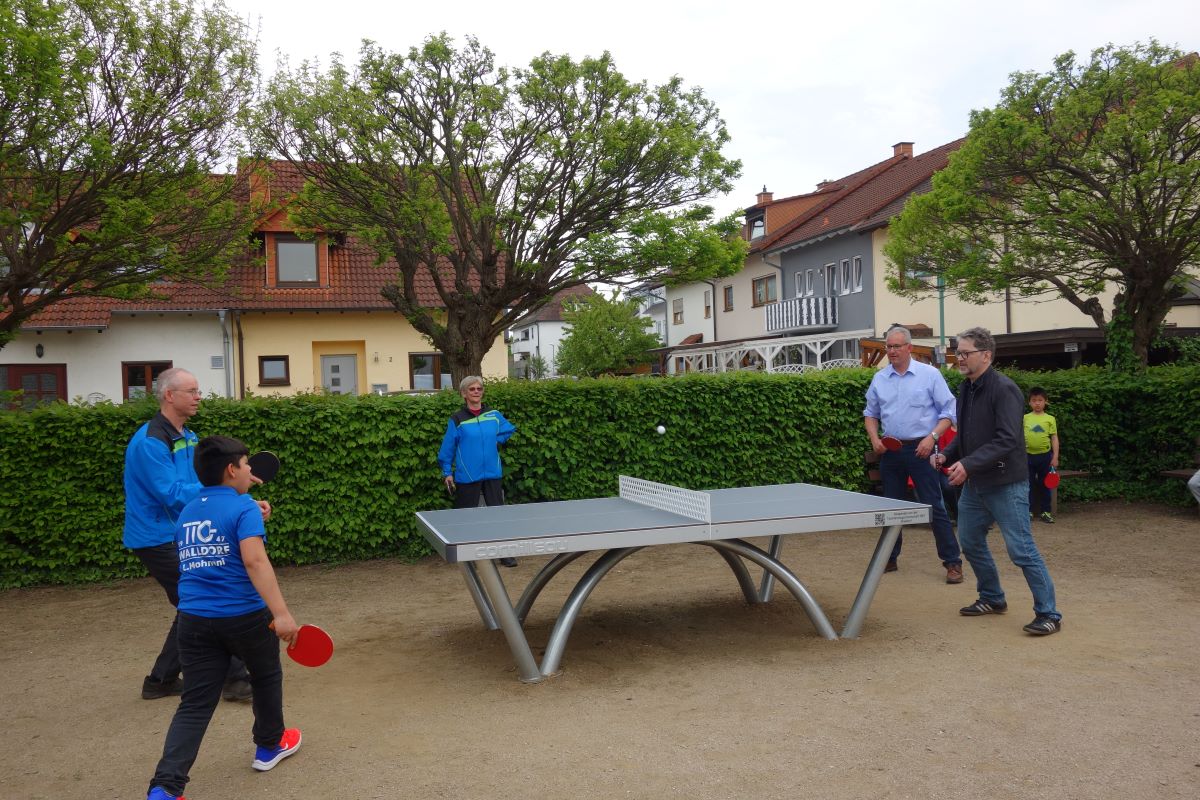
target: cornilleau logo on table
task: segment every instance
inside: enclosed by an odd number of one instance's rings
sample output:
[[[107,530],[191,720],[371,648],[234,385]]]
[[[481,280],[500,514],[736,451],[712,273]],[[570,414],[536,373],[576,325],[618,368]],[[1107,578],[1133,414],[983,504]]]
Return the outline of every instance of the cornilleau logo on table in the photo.
[[[565,540],[557,539],[549,540],[534,540],[483,545],[476,546],[473,554],[476,559],[489,559],[547,554],[567,551],[567,545]]]

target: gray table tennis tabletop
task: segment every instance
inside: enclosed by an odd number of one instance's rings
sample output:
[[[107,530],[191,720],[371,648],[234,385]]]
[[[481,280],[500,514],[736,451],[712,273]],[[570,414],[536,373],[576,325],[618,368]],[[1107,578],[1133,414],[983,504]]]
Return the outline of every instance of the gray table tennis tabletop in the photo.
[[[733,571],[749,603],[769,602],[776,580],[797,598],[822,637],[838,639],[819,605],[804,586],[779,559],[783,535],[854,529],[882,529],[841,637],[856,638],[901,526],[930,521],[928,505],[802,483],[710,490],[711,524],[617,497],[416,512],[418,527],[429,542],[447,562],[459,564],[485,626],[504,631],[523,681],[536,682],[557,672],[568,634],[587,596],[603,576],[623,558],[647,546],[680,543],[698,543],[717,549]],[[535,661],[521,625],[542,588],[569,563],[593,551],[605,551],[573,589],[557,619],[541,666]],[[509,556],[523,558],[550,556],[514,606],[494,561]],[[763,568],[761,584],[756,588],[744,562]],[[770,537],[767,551],[743,541],[752,537]]]
[[[927,505],[807,484],[786,484],[712,490],[712,526],[671,512],[641,505],[618,497],[416,512],[417,520],[425,538],[449,563],[638,546],[910,524],[929,521],[929,509]]]

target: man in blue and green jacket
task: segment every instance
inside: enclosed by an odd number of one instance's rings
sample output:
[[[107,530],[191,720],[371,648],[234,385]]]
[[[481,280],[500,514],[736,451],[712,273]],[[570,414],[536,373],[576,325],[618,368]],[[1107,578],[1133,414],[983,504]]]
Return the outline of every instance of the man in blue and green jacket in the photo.
[[[172,367],[158,375],[156,394],[159,401],[159,413],[139,428],[127,445],[124,470],[125,508],[123,542],[139,559],[164,590],[173,607],[178,607],[179,558],[175,542],[175,526],[179,513],[188,502],[198,496],[202,487],[193,466],[193,457],[198,437],[184,425],[198,410],[201,394],[196,376],[184,369]],[[177,625],[174,620],[151,672],[143,681],[142,698],[153,700],[182,692],[181,667],[176,637]],[[223,696],[229,700],[250,700],[251,692],[247,670],[240,660],[233,659]],[[265,521],[270,515],[270,505],[265,501],[257,501]]]

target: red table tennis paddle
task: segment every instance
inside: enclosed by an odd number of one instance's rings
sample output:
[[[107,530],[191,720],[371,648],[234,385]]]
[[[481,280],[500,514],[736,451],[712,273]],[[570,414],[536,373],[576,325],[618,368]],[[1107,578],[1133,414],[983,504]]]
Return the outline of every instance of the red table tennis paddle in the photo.
[[[1043,482],[1045,487],[1049,489],[1053,489],[1057,488],[1060,482],[1060,476],[1057,472],[1056,468],[1052,467],[1046,475]]]
[[[254,476],[264,483],[268,482],[276,476],[280,467],[280,462],[277,456],[271,451],[262,451],[249,456],[248,463]]]
[[[332,657],[334,646],[331,637],[322,629],[315,625],[307,624],[299,626],[295,640],[286,649],[287,654],[292,660],[301,665],[311,667],[318,667],[326,663]],[[274,631],[274,622],[268,626]]]
[[[889,436],[883,436],[881,440],[886,449],[890,451],[897,451],[901,449],[902,445],[901,440],[893,436],[887,435]]]

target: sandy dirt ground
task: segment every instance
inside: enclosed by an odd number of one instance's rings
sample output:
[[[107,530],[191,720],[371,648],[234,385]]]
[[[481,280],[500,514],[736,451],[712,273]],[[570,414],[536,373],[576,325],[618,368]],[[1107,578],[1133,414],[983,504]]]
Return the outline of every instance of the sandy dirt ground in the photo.
[[[192,800],[251,798],[846,798],[1200,798],[1200,519],[1193,510],[1102,503],[1064,508],[1057,525],[1036,525],[1035,533],[1057,585],[1064,632],[1038,639],[1020,631],[1032,617],[1030,595],[1019,573],[1000,557],[1011,612],[1004,616],[964,619],[956,610],[975,598],[971,573],[963,586],[946,586],[927,527],[910,529],[899,573],[885,575],[860,640],[829,642],[818,637],[796,601],[784,591],[768,606],[747,607],[725,563],[710,549],[678,545],[643,552],[623,562],[593,593],[567,645],[562,674],[539,685],[520,684],[501,633],[484,631],[456,568],[431,557],[419,563],[381,562],[280,570],[283,588],[297,617],[326,626],[339,646],[332,662],[316,671],[284,662],[287,721],[304,729],[302,750],[268,774],[251,771],[250,707],[224,701],[214,717],[186,794]],[[11,591],[0,595],[4,647],[0,655],[0,796],[7,798],[143,798],[176,700],[141,701],[140,685],[169,623],[170,610],[157,585],[147,579],[102,586]],[[784,557],[840,628],[878,534],[870,530],[791,537]],[[546,590],[527,622],[532,644],[544,646],[553,617],[585,563],[576,562]],[[503,574],[515,596],[540,563],[528,558]]]

